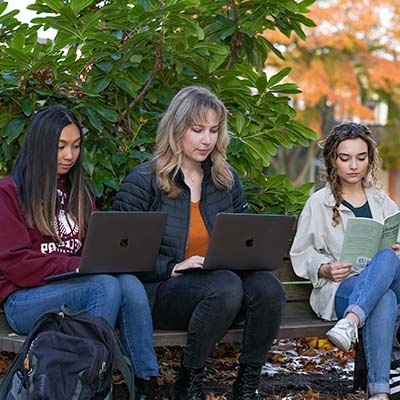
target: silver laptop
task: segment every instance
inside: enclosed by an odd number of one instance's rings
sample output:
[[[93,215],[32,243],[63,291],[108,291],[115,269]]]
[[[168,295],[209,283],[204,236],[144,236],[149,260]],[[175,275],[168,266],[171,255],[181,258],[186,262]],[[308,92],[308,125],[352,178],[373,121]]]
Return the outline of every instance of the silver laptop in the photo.
[[[295,218],[294,216],[289,216],[265,214],[252,214],[222,213],[217,215],[216,221],[206,254],[203,269],[208,270],[218,269],[241,270],[273,270],[279,268],[282,264],[283,258],[288,255],[289,247],[289,239]]]
[[[153,271],[159,251],[161,241],[164,231],[167,218],[167,212],[96,211],[92,213],[84,245],[78,272],[71,272],[48,276],[44,280],[51,281],[69,278],[86,274],[104,273],[110,274]]]

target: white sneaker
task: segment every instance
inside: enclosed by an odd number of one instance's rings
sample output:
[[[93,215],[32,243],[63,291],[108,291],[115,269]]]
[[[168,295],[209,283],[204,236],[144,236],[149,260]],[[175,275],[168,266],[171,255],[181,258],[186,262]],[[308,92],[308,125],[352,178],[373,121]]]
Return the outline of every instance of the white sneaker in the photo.
[[[351,319],[343,318],[336,323],[334,327],[329,330],[326,334],[329,341],[334,345],[340,349],[345,352],[349,351],[352,343],[358,341],[358,329],[356,324]]]
[[[369,397],[369,400],[388,400],[391,398],[387,397],[379,396],[375,396],[373,397]]]

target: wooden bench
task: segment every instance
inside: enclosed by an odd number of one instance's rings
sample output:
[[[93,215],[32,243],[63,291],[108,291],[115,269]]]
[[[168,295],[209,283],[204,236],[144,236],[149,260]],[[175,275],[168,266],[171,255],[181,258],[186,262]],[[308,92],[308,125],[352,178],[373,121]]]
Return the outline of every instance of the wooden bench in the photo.
[[[309,298],[311,290],[311,283],[302,279],[297,277],[294,273],[289,259],[287,257],[279,270],[278,269],[275,273],[283,284],[286,292],[286,302],[285,311],[279,334],[279,338],[291,338],[313,336],[322,336],[334,324],[331,322],[323,321],[317,318],[309,306]],[[3,312],[0,315],[0,351],[15,352],[19,352],[26,337],[14,334],[7,322]],[[184,345],[186,341],[186,331],[172,331],[156,330],[154,333],[154,345],[157,347],[179,345]],[[222,340],[222,342],[231,342],[240,341],[241,337],[242,329],[240,327],[229,330],[227,334]]]

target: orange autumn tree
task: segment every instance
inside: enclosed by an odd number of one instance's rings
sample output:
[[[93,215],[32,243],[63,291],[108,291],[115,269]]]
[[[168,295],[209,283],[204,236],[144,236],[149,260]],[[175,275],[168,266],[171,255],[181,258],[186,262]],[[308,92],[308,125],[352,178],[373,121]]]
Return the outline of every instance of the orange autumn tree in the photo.
[[[309,16],[315,21],[317,27],[306,31],[307,41],[291,34],[288,38],[280,32],[270,31],[264,33],[267,39],[277,44],[282,56],[270,59],[267,68],[280,69],[284,66],[291,65],[290,79],[297,82],[303,92],[293,97],[293,102],[303,123],[314,129],[322,138],[335,121],[355,118],[372,123],[377,122],[373,112],[373,106],[380,102],[386,103],[389,107],[387,128],[382,143],[382,152],[393,152],[391,162],[400,163],[399,117],[400,113],[400,2],[383,0],[319,0],[310,7],[312,11]],[[314,144],[308,149],[298,148],[294,150],[282,149],[273,161],[274,168],[280,173],[287,173],[293,181],[299,183],[303,180],[316,153],[316,145]]]

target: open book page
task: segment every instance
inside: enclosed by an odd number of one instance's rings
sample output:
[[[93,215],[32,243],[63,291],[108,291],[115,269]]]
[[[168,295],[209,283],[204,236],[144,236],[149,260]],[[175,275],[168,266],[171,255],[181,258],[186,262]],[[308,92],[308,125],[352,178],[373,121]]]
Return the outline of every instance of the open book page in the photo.
[[[400,220],[400,210],[385,219],[384,224],[380,249],[389,248],[397,241],[399,232]]]
[[[351,217],[348,221],[346,229],[342,251],[340,259],[341,262],[350,262],[353,264],[353,268],[361,268],[366,266],[370,260],[376,253],[379,249],[383,228],[383,224],[375,220],[369,218],[355,217]]]

